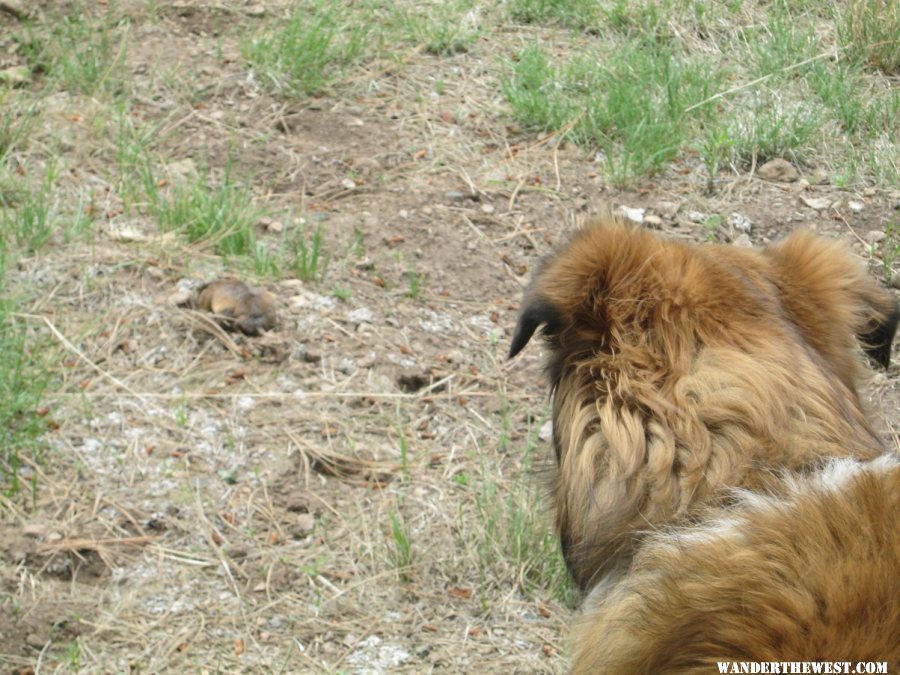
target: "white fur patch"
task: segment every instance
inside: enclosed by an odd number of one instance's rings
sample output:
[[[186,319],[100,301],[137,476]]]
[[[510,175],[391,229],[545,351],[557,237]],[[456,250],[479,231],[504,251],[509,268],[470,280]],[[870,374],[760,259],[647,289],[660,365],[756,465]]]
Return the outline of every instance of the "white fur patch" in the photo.
[[[795,492],[802,492],[807,485],[830,492],[843,492],[854,478],[866,472],[875,473],[885,473],[900,465],[900,458],[892,454],[885,454],[873,460],[865,462],[846,458],[832,460],[822,469],[803,482],[798,481],[791,486]]]

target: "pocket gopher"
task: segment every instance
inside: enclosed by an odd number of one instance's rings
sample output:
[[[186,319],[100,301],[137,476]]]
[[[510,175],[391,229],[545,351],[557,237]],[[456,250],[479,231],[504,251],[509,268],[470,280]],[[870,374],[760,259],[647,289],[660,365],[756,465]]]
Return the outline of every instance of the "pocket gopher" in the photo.
[[[225,328],[229,330],[237,329],[247,335],[255,336],[272,329],[276,321],[274,296],[266,290],[249,288],[245,283],[235,279],[224,279],[211,282],[201,287],[196,304],[198,308],[215,314]]]

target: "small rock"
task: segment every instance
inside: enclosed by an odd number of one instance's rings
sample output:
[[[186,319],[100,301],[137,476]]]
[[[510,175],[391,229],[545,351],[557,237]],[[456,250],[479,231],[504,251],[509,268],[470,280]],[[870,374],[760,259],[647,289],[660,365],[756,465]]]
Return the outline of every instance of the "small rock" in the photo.
[[[484,204],[481,208],[482,212],[488,215],[492,214],[495,212],[495,208],[493,205],[489,204]]]
[[[261,5],[251,5],[247,7],[244,11],[245,14],[250,17],[257,18],[264,17],[266,14],[266,10],[264,6],[260,4]]]
[[[801,201],[810,208],[817,210],[823,210],[828,208],[831,204],[831,200],[827,198],[811,198],[801,197]]]
[[[400,209],[398,212],[399,217],[403,219],[408,219],[409,217],[409,211],[406,209]]]
[[[753,246],[751,239],[747,233],[743,233],[734,239],[733,244],[735,246],[741,247],[745,247],[749,248]]]
[[[663,220],[658,216],[650,214],[652,215],[644,215],[644,225],[654,228],[660,228],[663,224]]]
[[[376,364],[378,359],[377,355],[374,351],[368,353],[357,361],[358,367],[362,369],[367,369],[371,368]]]
[[[266,225],[266,231],[275,234],[279,234],[283,232],[284,226],[282,222],[278,220],[273,220]]]
[[[29,83],[31,79],[31,72],[27,66],[13,66],[0,70],[0,83],[15,87],[25,85]]]
[[[881,230],[872,230],[867,233],[865,237],[866,241],[872,244],[877,243],[883,241],[886,237],[886,233]]]
[[[538,436],[541,441],[548,442],[552,439],[553,435],[553,427],[552,420],[549,420],[543,424],[539,432]]]
[[[708,214],[698,211],[690,211],[687,215],[689,221],[696,223],[700,223],[704,222],[708,218]]]
[[[757,173],[762,179],[779,182],[795,182],[799,177],[799,173],[796,168],[787,161],[781,158],[776,158],[765,163],[758,169]]]
[[[314,529],[315,521],[313,514],[306,512],[308,513],[301,513],[297,515],[296,528],[300,532],[305,534],[310,532]]]
[[[861,212],[864,208],[864,203],[860,201],[852,200],[848,202],[848,206],[852,211],[857,212]]]
[[[728,218],[728,224],[734,229],[742,233],[749,234],[752,228],[752,221],[745,216],[737,212],[732,212]]]
[[[38,635],[34,633],[30,633],[25,637],[25,641],[27,645],[36,649],[42,649],[45,645],[45,640]]]
[[[642,208],[634,208],[623,205],[620,205],[616,210],[616,215],[620,215],[629,221],[638,224],[642,224],[644,220],[646,209]]]
[[[444,198],[450,201],[462,201],[467,197],[463,192],[456,190],[449,190],[444,193]]]
[[[373,324],[375,323],[375,316],[371,309],[363,307],[351,311],[348,315],[348,319],[351,323],[358,324],[366,323]]]
[[[342,187],[348,190],[352,190],[356,188],[357,184],[353,180],[349,178],[345,178],[340,182]]]
[[[874,197],[877,193],[877,192],[876,188],[872,187],[865,187],[862,192],[863,196],[868,197]]]

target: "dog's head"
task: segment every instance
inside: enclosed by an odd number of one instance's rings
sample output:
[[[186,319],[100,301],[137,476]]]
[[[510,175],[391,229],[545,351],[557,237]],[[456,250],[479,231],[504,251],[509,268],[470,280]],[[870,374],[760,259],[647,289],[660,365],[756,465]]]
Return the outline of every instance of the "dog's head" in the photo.
[[[642,530],[677,520],[730,487],[759,485],[781,468],[799,469],[832,454],[868,456],[880,450],[855,394],[859,374],[858,343],[880,364],[887,365],[898,318],[897,305],[838,244],[802,232],[763,251],[724,246],[696,246],[664,239],[647,231],[606,220],[582,229],[540,266],[525,294],[509,353],[515,357],[540,329],[548,347],[548,374],[553,394],[553,440],[558,468],[554,492],[557,525],[570,570],[583,588],[627,562]]]
[[[550,376],[552,385],[558,384],[560,358],[615,348],[616,342],[656,342],[674,356],[676,343],[721,339],[724,330],[745,326],[749,334],[770,332],[777,327],[795,333],[824,359],[824,365],[853,389],[858,372],[853,353],[856,341],[883,368],[889,367],[892,342],[900,320],[900,307],[891,294],[873,281],[841,244],[801,231],[760,252],[723,246],[690,247],[608,219],[581,229],[555,254],[543,261],[526,292],[509,350],[509,359],[519,354],[540,328],[551,348]],[[652,335],[622,334],[643,329]],[[739,343],[740,334],[732,334],[731,339]]]

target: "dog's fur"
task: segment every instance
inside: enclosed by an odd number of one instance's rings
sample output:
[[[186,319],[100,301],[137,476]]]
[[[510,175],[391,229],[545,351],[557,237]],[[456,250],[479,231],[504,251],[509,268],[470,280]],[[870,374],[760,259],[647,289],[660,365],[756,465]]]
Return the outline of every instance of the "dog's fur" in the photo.
[[[867,463],[844,458],[815,473],[784,480],[775,495],[743,494],[735,505],[698,525],[653,537],[642,547],[629,574],[607,593],[595,589],[574,632],[573,673],[715,673],[717,661],[794,661],[887,662],[891,673],[900,670],[900,463],[896,456],[884,455]]]
[[[873,460],[884,452],[863,413],[855,387],[863,371],[857,352],[857,340],[872,358],[886,367],[900,314],[892,295],[878,287],[840,245],[802,231],[762,251],[722,246],[691,246],[666,240],[608,219],[584,229],[542,265],[526,293],[509,355],[516,356],[541,325],[550,351],[548,372],[553,392],[553,439],[557,462],[554,496],[556,522],[568,568],[580,588],[596,588],[591,609],[576,637],[576,668],[587,672],[604,657],[634,651],[632,664],[691,637],[662,615],[642,628],[651,601],[680,603],[678,569],[709,591],[696,599],[712,613],[718,603],[740,617],[734,597],[714,592],[721,584],[742,583],[739,570],[730,571],[719,556],[698,567],[693,552],[671,541],[691,541],[691,528],[670,541],[646,534],[673,525],[707,528],[711,519],[744,518],[747,532],[756,513],[734,501],[734,487],[756,494],[786,493],[783,473],[796,476],[819,469],[825,459]],[[809,505],[802,515],[774,518],[772,527],[782,534],[835,508],[823,502]],[[648,602],[647,611],[625,612],[637,599]],[[736,524],[730,540],[746,542],[745,532]],[[642,649],[627,647],[619,635],[629,634]],[[825,560],[848,553],[826,546]],[[816,561],[817,554],[809,549],[797,560]],[[895,480],[881,504],[897,496]],[[764,594],[766,569],[756,569]],[[852,526],[848,518],[837,520],[840,528]],[[643,549],[632,571],[633,556]]]
[[[249,288],[245,283],[235,279],[223,279],[210,282],[200,288],[196,304],[199,309],[213,313],[218,317],[223,326],[229,330],[239,330],[247,335],[256,336],[275,327],[276,313],[274,296],[266,290]]]

